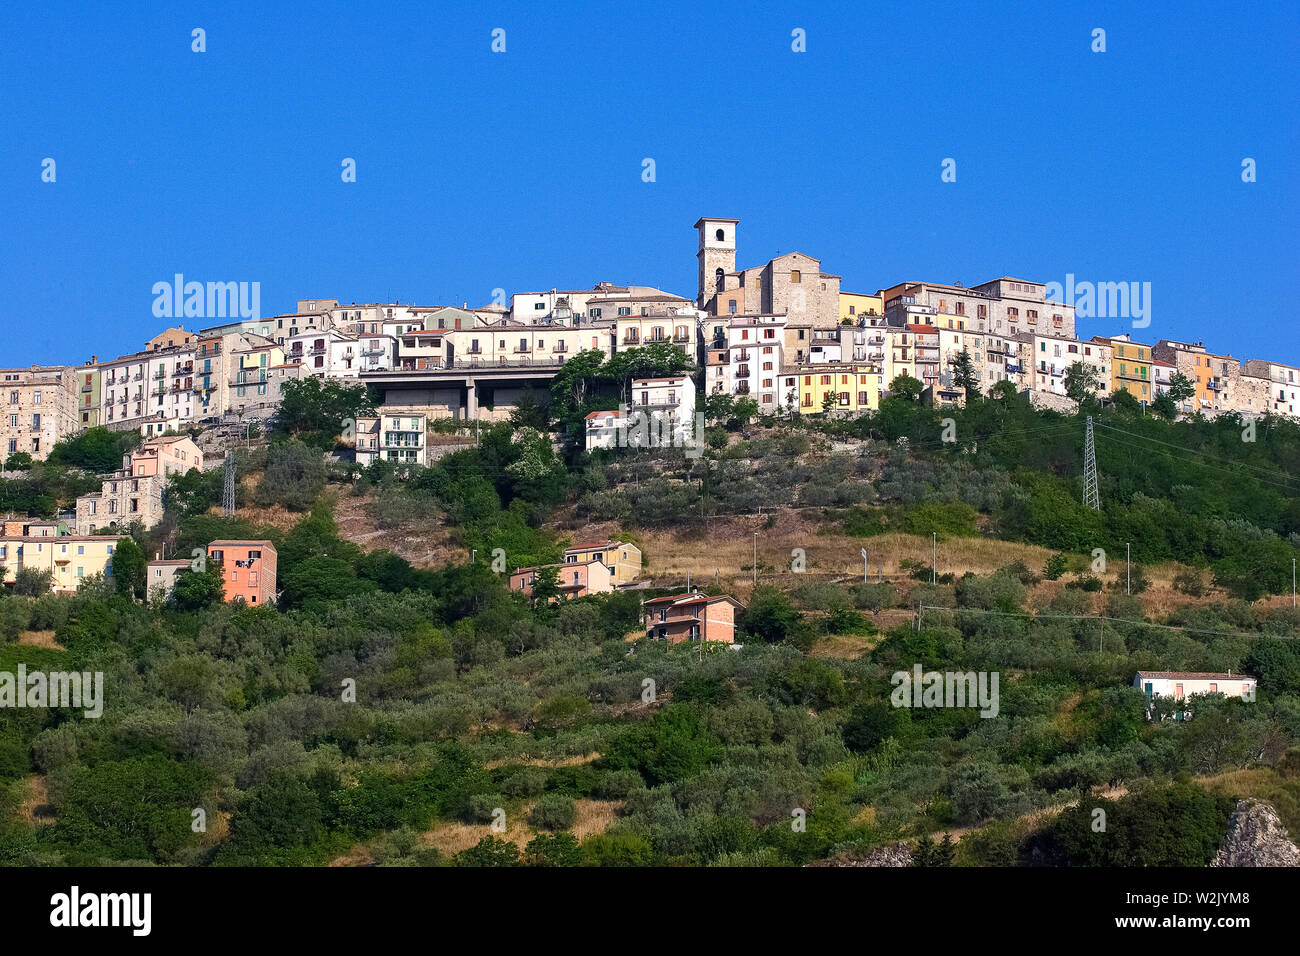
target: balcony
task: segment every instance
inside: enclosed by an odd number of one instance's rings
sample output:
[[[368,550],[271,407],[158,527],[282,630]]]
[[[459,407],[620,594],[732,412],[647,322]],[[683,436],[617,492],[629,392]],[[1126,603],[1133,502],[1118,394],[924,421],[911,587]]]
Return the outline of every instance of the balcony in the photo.
[[[676,343],[685,343],[690,341],[690,335],[686,333],[676,333],[673,337],[672,341]]]
[[[563,354],[567,352],[567,345],[562,342],[553,347],[552,352],[558,354]]]
[[[558,366],[563,364],[563,359],[547,356],[536,359],[530,359],[525,357],[521,360],[509,361],[502,355],[496,363],[485,362],[478,358],[462,359],[456,360],[447,366],[438,366],[434,368],[523,368],[539,366]],[[422,370],[430,371],[435,369]]]
[[[750,394],[750,388],[748,382],[739,382],[736,387],[736,393],[739,395],[746,395]]]
[[[750,370],[748,364],[742,364],[737,367],[735,374],[737,377],[744,378],[750,376]]]
[[[639,336],[635,334],[627,333],[623,339],[622,344],[627,345],[639,345]]]

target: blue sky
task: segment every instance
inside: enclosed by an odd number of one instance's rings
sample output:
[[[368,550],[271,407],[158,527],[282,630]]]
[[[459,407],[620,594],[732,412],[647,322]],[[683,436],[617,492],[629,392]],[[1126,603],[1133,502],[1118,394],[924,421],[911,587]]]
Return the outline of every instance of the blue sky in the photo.
[[[716,4],[663,0],[654,3],[294,4],[9,4],[0,33],[0,177],[0,293],[7,304],[0,332],[0,365],[71,362],[135,351],[162,324],[152,316],[152,285],[182,272],[188,280],[261,282],[262,313],[291,311],[297,298],[336,297],[344,301],[486,305],[495,289],[587,288],[600,280],[653,285],[693,297],[696,281],[694,221],[702,215],[740,218],[738,264],[747,267],[794,248],[820,258],[847,290],[869,292],[905,279],[972,284],[996,277],[1152,282],[1152,323],[1140,338],[1204,339],[1210,349],[1300,364],[1300,326],[1290,294],[1297,287],[1300,5],[1289,3]],[[1124,320],[1080,320],[1080,335],[1126,332]],[[957,183],[940,182],[943,158],[957,160]],[[341,182],[342,158],[357,160],[357,183]],[[1256,159],[1258,182],[1241,182],[1242,158]],[[191,53],[192,28],[206,30],[207,53]],[[490,52],[492,29],[506,30],[506,53]],[[56,159],[57,182],[41,182],[43,158]],[[1091,31],[1106,29],[1106,53],[1091,52]],[[806,30],[806,53],[791,52],[793,29]],[[656,182],[641,181],[643,158],[655,159]]]

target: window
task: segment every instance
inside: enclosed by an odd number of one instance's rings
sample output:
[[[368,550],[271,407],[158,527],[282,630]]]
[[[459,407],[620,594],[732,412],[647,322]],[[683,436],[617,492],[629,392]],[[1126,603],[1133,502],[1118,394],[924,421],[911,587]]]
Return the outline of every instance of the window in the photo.
[[[801,272],[798,270],[792,270],[790,274],[790,283],[801,283]]]
[[[729,299],[728,302],[728,312],[731,314],[735,314],[737,310],[737,299]]]
[[[42,404],[42,392],[38,390],[33,392],[33,404]],[[1208,359],[1207,364],[1208,366]]]

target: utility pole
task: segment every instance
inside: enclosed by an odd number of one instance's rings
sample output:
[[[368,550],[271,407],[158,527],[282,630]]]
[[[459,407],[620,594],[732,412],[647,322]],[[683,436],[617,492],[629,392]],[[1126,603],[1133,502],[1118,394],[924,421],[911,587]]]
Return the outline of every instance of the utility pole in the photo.
[[[1293,607],[1297,607],[1296,584],[1296,577],[1297,559],[1293,558]]]
[[[1083,495],[1085,507],[1100,511],[1099,491],[1096,466],[1094,432],[1092,416],[1087,416],[1086,421],[1085,449],[1084,454],[1084,490]]]
[[[753,570],[753,580],[754,586],[756,589],[757,581],[757,552],[758,532],[754,532]]]
[[[1126,542],[1126,593],[1131,595],[1131,543]]]
[[[864,562],[864,584],[868,583],[868,572],[867,553],[865,548],[859,549]]]
[[[937,583],[937,532],[932,532],[932,584]]]

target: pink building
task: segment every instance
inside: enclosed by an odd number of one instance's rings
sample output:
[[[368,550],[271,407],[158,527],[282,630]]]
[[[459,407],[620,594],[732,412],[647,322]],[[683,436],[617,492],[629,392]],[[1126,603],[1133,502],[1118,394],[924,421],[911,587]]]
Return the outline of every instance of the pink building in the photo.
[[[696,592],[652,599],[643,603],[646,619],[646,637],[653,640],[664,640],[674,643],[699,640],[734,643],[735,611],[744,607],[730,595],[711,596]]]
[[[510,576],[509,589],[519,591],[531,598],[538,572],[545,567],[556,568],[560,599],[566,600],[595,593],[606,593],[614,590],[613,575],[608,566],[597,560],[532,567],[519,569]]]

